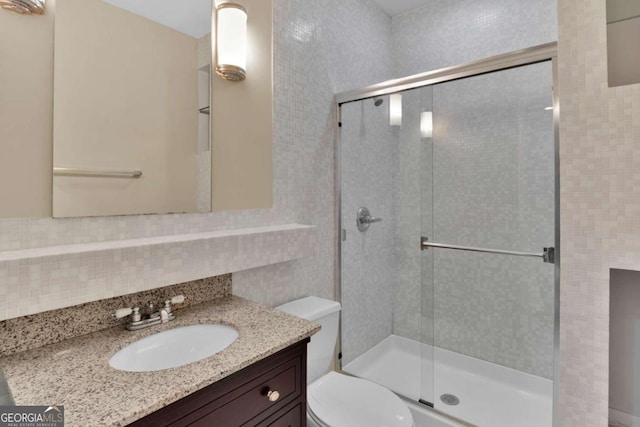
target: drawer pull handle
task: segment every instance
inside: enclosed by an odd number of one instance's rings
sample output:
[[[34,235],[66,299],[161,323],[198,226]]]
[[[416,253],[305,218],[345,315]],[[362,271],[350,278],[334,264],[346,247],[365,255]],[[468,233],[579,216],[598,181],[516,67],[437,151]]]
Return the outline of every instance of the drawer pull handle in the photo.
[[[268,390],[267,396],[269,400],[269,401],[273,402],[277,401],[280,397],[280,395],[278,391],[274,391],[270,390],[269,392]]]

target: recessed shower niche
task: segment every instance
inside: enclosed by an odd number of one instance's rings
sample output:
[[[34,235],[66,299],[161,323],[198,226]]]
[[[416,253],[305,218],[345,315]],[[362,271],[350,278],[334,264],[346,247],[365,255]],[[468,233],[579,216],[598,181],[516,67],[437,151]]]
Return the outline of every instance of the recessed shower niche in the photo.
[[[609,87],[613,87],[640,83],[640,52],[635,45],[640,37],[640,1],[622,0],[607,0],[607,37],[608,73]]]
[[[610,275],[610,334],[609,357],[609,427],[634,427],[640,425],[640,272],[636,271],[612,269]]]

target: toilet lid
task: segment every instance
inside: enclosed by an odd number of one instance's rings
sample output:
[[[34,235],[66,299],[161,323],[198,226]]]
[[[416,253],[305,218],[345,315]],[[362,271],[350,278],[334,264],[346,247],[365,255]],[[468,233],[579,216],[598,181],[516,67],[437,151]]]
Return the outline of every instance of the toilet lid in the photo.
[[[308,388],[308,403],[310,411],[325,424],[331,427],[409,427],[413,426],[413,420],[407,405],[398,397],[389,390],[379,385],[369,381],[344,375],[334,372],[330,372],[311,384]]]

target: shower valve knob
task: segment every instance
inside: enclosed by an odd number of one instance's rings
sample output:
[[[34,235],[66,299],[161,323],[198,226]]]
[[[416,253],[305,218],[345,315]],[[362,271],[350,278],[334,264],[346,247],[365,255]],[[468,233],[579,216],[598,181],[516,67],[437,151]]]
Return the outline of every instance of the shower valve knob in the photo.
[[[359,231],[364,232],[368,230],[370,224],[375,223],[381,222],[382,218],[371,216],[370,211],[365,207],[361,207],[357,213],[356,221],[357,227]]]

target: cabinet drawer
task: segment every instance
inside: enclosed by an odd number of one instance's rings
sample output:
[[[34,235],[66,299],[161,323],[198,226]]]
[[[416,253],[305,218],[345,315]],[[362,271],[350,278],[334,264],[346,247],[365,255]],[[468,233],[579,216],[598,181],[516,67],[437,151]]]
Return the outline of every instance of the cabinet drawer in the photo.
[[[306,427],[306,410],[303,406],[303,404],[299,402],[292,407],[283,409],[280,413],[275,414],[268,419],[257,425],[257,427]]]
[[[301,392],[299,385],[300,377],[300,365],[297,358],[266,375],[262,376],[248,385],[241,395],[209,413],[205,416],[198,419],[197,425],[213,425],[220,420],[225,420],[226,425],[241,425],[247,422],[269,410],[277,411],[293,400],[300,396]],[[279,396],[278,400],[271,402],[267,396],[269,391],[278,392]]]

